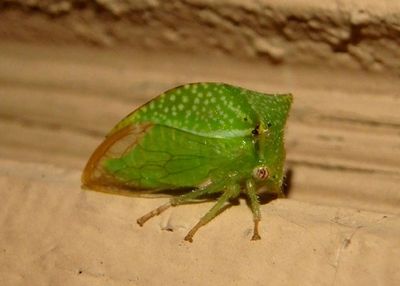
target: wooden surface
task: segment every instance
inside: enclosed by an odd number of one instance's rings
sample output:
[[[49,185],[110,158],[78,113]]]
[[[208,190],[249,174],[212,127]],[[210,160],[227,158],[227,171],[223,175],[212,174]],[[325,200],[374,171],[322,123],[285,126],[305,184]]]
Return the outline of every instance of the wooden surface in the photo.
[[[0,279],[1,285],[94,285],[158,285],[162,282],[173,285],[204,285],[205,280],[211,284],[250,285],[346,285],[395,285],[399,283],[400,231],[400,99],[398,78],[380,74],[364,74],[358,71],[273,67],[258,63],[233,61],[223,58],[197,58],[176,54],[147,54],[143,52],[23,45],[0,43],[0,229]],[[199,232],[193,244],[182,242],[185,233],[208,208],[210,204],[180,207],[169,211],[140,228],[134,223],[137,217],[165,201],[122,197],[81,191],[79,179],[81,170],[90,154],[112,126],[129,112],[160,92],[182,83],[199,81],[220,81],[266,92],[292,92],[295,99],[287,130],[287,165],[294,172],[289,199],[275,201],[262,207],[262,241],[250,243],[251,215],[245,204],[231,208]]]
[[[134,1],[122,0],[88,0],[84,1],[68,0],[8,0],[0,2],[0,39],[6,40],[67,45],[74,43],[93,45],[104,48],[118,48],[122,46],[168,54],[168,51],[187,51],[193,56],[223,54],[233,58],[252,59],[266,64],[271,63],[288,65],[299,64],[309,65],[313,68],[317,66],[344,68],[354,67],[364,70],[389,72],[400,75],[400,56],[399,1],[387,0],[374,1],[368,0],[325,1],[313,0],[280,1],[274,0],[249,0],[245,1],[231,0],[179,0],[169,1],[147,0]]]

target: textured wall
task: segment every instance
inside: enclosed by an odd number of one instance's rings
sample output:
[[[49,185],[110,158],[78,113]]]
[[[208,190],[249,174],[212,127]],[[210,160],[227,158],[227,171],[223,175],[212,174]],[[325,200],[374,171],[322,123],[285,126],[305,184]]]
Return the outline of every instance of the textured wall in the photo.
[[[223,0],[219,1],[197,0],[178,0],[174,1],[146,0],[139,1],[125,0],[66,0],[62,1],[52,0],[42,1],[36,0],[3,0],[0,4],[0,38],[6,39],[63,44],[80,43],[111,47],[124,46],[151,49],[155,51],[171,49],[199,53],[221,53],[243,58],[262,60],[274,63],[306,63],[312,65],[334,65],[342,67],[361,67],[368,70],[387,70],[391,72],[399,73],[400,67],[400,45],[400,2],[387,0],[383,1],[363,1],[359,0],[345,1],[275,1],[271,0],[253,1]]]

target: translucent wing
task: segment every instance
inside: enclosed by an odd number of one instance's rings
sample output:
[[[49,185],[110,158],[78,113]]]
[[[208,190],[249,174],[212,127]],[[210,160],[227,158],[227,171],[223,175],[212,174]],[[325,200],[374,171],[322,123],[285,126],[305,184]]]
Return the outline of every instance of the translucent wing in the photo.
[[[123,189],[124,185],[123,183],[118,183],[113,176],[105,171],[103,167],[104,162],[111,158],[118,156],[122,156],[127,153],[130,149],[136,145],[139,140],[145,135],[146,131],[152,127],[150,123],[132,126],[127,126],[108,136],[106,138],[97,148],[93,153],[87,163],[81,177],[83,187],[91,189],[108,191],[106,189]]]
[[[90,159],[84,171],[82,178],[83,185],[92,189],[108,189],[149,191],[154,192],[160,190],[194,187],[208,179],[210,171],[218,169],[223,169],[226,164],[231,163],[238,154],[249,152],[253,145],[250,136],[246,139],[242,137],[228,138],[211,138],[192,134],[181,130],[166,126],[148,123],[143,123],[124,127],[108,136],[103,143],[99,146]]]

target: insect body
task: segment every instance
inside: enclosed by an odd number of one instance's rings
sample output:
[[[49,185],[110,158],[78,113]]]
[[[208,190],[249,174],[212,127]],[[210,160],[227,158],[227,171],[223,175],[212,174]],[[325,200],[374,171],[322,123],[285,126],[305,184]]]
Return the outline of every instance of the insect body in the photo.
[[[283,168],[285,155],[284,146],[284,130],[292,99],[290,94],[273,95],[261,93],[221,83],[195,83],[181,86],[166,92],[134,111],[122,120],[113,128],[104,141],[95,151],[89,160],[82,175],[83,187],[100,191],[121,191],[139,194],[173,194],[169,202],[136,220],[142,226],[147,220],[172,206],[207,200],[211,197],[219,196],[215,204],[186,235],[185,240],[190,241],[197,230],[215,217],[229,201],[236,198],[242,193],[246,194],[249,200],[254,222],[253,240],[259,239],[258,226],[260,216],[259,193],[265,191],[282,195]]]

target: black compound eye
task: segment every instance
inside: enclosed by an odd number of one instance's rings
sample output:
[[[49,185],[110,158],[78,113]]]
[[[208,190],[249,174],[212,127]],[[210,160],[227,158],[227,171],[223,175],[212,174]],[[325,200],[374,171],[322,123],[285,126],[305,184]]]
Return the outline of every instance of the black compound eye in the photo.
[[[251,135],[257,136],[255,135],[259,135],[259,125],[258,125],[254,128],[256,129],[253,129],[251,133],[253,134]]]

